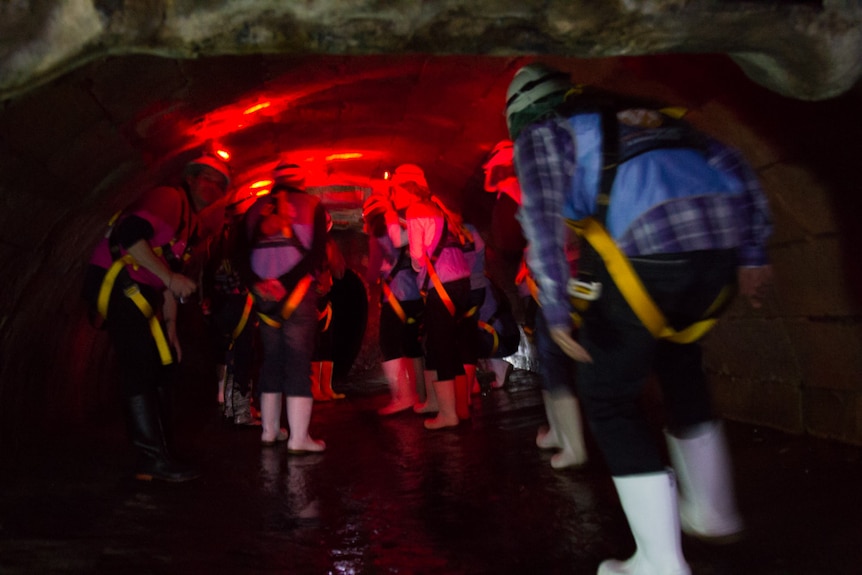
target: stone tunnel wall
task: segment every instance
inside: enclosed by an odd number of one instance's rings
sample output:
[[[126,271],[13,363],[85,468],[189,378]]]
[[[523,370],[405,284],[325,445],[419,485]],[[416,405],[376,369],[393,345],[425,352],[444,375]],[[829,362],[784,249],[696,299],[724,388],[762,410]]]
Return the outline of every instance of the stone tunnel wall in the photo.
[[[729,418],[862,445],[862,267],[859,263],[862,205],[856,143],[862,121],[862,92],[859,87],[838,98],[815,103],[784,99],[722,70],[695,63],[682,68],[659,58],[629,62],[626,76],[612,63],[605,77],[609,86],[630,81],[632,69],[638,68],[639,91],[689,106],[692,122],[743,150],[763,180],[775,215],[777,229],[770,248],[777,274],[774,291],[763,310],[753,311],[739,301],[706,342],[706,364],[721,412]],[[5,103],[0,118],[0,272],[4,278],[0,306],[0,447],[8,447],[115,409],[113,360],[103,334],[90,327],[79,297],[83,266],[109,215],[131,198],[137,183],[132,178],[144,161],[123,134],[116,133],[88,94],[85,72],[56,82],[28,96]]]

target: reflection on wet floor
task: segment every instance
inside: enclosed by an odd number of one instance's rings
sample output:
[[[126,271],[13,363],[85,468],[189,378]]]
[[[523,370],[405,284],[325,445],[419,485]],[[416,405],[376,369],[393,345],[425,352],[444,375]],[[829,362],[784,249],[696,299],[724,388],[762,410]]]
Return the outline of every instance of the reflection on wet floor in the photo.
[[[541,397],[531,373],[518,369],[506,389],[475,395],[471,420],[452,430],[426,432],[420,416],[408,412],[382,419],[374,411],[386,401],[378,381],[353,382],[345,400],[316,404],[311,431],[328,442],[325,455],[289,456],[283,443],[268,449],[259,447],[259,430],[226,425],[208,398],[188,397],[176,430],[182,453],[202,465],[205,475],[197,482],[175,485],[136,482],[122,473],[132,463],[119,422],[104,422],[30,451],[0,466],[0,574],[103,574],[245,573],[324,574],[593,574],[602,558],[627,556],[634,548],[611,482],[592,443],[592,462],[585,471],[552,471],[549,454],[535,448],[535,431],[545,421]],[[685,540],[685,551],[695,574],[855,574],[862,559],[862,499],[858,494],[862,479],[860,449],[732,423],[728,430],[737,471],[740,506],[750,525],[747,541],[718,549]]]

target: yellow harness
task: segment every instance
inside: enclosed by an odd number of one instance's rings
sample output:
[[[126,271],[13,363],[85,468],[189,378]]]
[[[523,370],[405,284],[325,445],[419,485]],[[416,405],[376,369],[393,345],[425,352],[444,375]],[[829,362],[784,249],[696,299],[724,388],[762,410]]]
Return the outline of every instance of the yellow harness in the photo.
[[[400,303],[400,302],[394,294],[389,286],[388,282],[384,280],[381,283],[384,297],[397,316],[403,323],[410,324],[416,323],[416,319],[412,317],[407,317],[406,313]]]
[[[591,216],[578,221],[567,220],[566,223],[592,246],[602,259],[612,279],[631,308],[642,323],[655,338],[682,344],[695,342],[702,337],[717,323],[717,318],[712,317],[729,299],[733,292],[732,286],[726,286],[706,312],[703,319],[682,330],[678,331],[669,326],[667,320],[649,295],[628,259],[622,252],[603,226]],[[580,300],[580,305],[588,303]]]
[[[478,322],[478,326],[485,331],[491,335],[493,339],[493,343],[492,350],[489,356],[494,356],[499,348],[499,335],[493,326],[487,323],[480,320]]]
[[[456,313],[455,305],[446,291],[441,280],[440,279],[435,270],[430,257],[425,253],[424,258],[428,276],[433,284],[450,315],[454,317]]]
[[[130,299],[139,309],[147,321],[158,350],[162,365],[170,365],[173,361],[170,348],[160,322],[149,303],[141,292],[139,285],[133,282],[124,289],[124,295]],[[103,319],[107,320],[110,296],[119,273],[128,265],[138,268],[137,264],[131,255],[127,254],[114,261],[106,273],[99,291],[97,302],[97,310]]]
[[[301,279],[282,305],[279,315],[282,321],[286,321],[292,314],[300,304],[314,280],[314,279],[309,273]],[[276,329],[281,327],[282,322],[268,315],[258,312],[258,315],[265,324]]]

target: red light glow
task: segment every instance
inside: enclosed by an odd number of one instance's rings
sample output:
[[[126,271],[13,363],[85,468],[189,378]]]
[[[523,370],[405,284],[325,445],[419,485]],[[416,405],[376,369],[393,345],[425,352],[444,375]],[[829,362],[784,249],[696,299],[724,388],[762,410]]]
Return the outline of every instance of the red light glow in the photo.
[[[244,110],[242,114],[247,115],[252,114],[261,110],[269,107],[272,105],[270,101],[266,101],[250,107]]]
[[[357,152],[351,152],[347,153],[338,153],[329,155],[325,157],[325,161],[342,160],[355,159],[362,158],[364,154]]]

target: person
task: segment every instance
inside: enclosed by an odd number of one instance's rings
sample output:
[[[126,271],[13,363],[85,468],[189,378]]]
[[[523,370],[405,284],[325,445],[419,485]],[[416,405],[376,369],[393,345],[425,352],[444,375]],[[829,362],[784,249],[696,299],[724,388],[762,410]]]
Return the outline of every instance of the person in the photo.
[[[480,365],[494,376],[490,386],[495,389],[503,387],[513,369],[512,364],[502,359],[515,353],[518,349],[520,338],[520,332],[508,297],[485,271],[485,244],[478,230],[471,224],[465,224],[474,239],[472,255],[476,259],[471,266],[471,310],[475,309],[476,356]],[[473,382],[473,393],[480,393],[478,381]],[[468,249],[465,253],[469,263],[471,259],[471,253]],[[474,273],[481,269],[483,273]]]
[[[236,425],[245,426],[255,426],[261,424],[253,403],[253,379],[257,342],[257,317],[252,313],[253,301],[248,289],[240,276],[238,261],[241,256],[238,252],[238,237],[241,232],[241,214],[229,213],[222,231],[212,243],[207,264],[204,269],[204,313],[208,320],[217,358],[218,397],[224,419]]]
[[[369,237],[369,261],[365,278],[369,286],[379,282],[381,287],[379,331],[379,345],[382,356],[381,366],[390,392],[390,401],[378,410],[378,414],[385,416],[399,413],[411,408],[418,403],[420,391],[425,393],[424,366],[421,333],[422,314],[424,306],[417,282],[416,272],[412,267],[409,254],[406,224],[391,203],[387,189],[386,193],[372,193],[363,204],[365,230]],[[398,233],[392,232],[398,242],[393,241],[387,230],[387,213],[392,221],[398,220]],[[402,205],[402,212],[407,208]]]
[[[603,93],[572,85],[567,74],[535,62],[517,70],[507,90],[506,114],[523,199],[519,217],[530,245],[529,264],[538,284],[542,310],[552,340],[578,363],[578,390],[589,425],[608,466],[637,547],[628,560],[606,560],[599,565],[598,574],[674,575],[691,573],[681,549],[680,528],[693,535],[714,540],[738,538],[743,528],[733,495],[730,463],[722,427],[712,411],[697,338],[713,321],[700,321],[721,304],[720,294],[733,285],[757,307],[771,276],[765,248],[772,227],[768,204],[751,168],[737,151],[693,129],[673,111]],[[654,442],[637,399],[654,369],[668,413],[666,432],[673,472],[665,467],[659,447]],[[577,279],[570,278],[563,243],[567,222],[575,222],[586,241]],[[577,338],[573,338],[569,292],[588,302]]]
[[[524,305],[524,310],[531,310],[531,334],[536,345],[536,351],[539,359],[537,368],[548,425],[539,428],[535,442],[540,449],[555,451],[550,460],[551,467],[558,470],[583,467],[588,459],[580,407],[575,388],[575,362],[560,349],[551,339],[547,323],[538,304],[538,289],[526,263],[527,246],[523,245],[522,266],[517,282],[522,290],[522,297],[529,299],[529,303]],[[496,145],[485,165],[485,189],[506,197],[520,206],[522,192],[514,170],[513,147],[511,140],[503,140]],[[571,269],[575,268],[578,255],[577,241],[565,241],[567,261]],[[512,225],[518,226],[518,236],[522,233],[516,220]]]
[[[311,391],[311,367],[318,322],[317,302],[319,277],[325,267],[327,237],[325,212],[320,200],[304,191],[305,173],[300,165],[289,162],[279,162],[273,172],[274,183],[271,193],[256,200],[244,215],[244,226],[248,257],[244,268],[260,320],[260,336],[263,349],[259,380],[261,423],[261,445],[267,448],[286,441],[289,453],[298,455],[325,451],[325,443],[312,437],[309,432],[314,400]],[[281,427],[282,404],[286,409],[289,432]]]
[[[218,157],[204,154],[188,163],[180,186],[162,185],[149,190],[114,218],[106,235],[95,248],[85,275],[84,296],[93,311],[103,320],[119,362],[120,387],[130,439],[137,452],[135,477],[142,480],[186,481],[198,478],[199,472],[195,466],[177,460],[173,453],[171,426],[171,394],[177,375],[176,365],[183,359],[176,326],[178,303],[197,291],[196,282],[183,273],[186,257],[197,242],[200,217],[205,209],[222,207],[230,179],[228,166]]]
[[[417,273],[417,285],[425,297],[425,350],[426,367],[434,370],[425,403],[415,409],[419,413],[436,413],[435,417],[425,420],[425,429],[433,430],[454,427],[459,424],[455,396],[455,378],[465,374],[459,349],[461,334],[459,322],[467,310],[470,288],[470,271],[461,248],[464,242],[458,234],[461,230],[448,221],[445,213],[438,203],[433,202],[431,192],[422,169],[415,164],[401,164],[395,171],[392,178],[395,205],[407,205],[406,220],[411,265]],[[390,213],[387,217],[387,229],[393,242],[399,241],[401,226],[397,218]]]
[[[470,419],[471,396],[474,386],[478,386],[477,368],[479,361],[479,311],[485,299],[487,283],[485,264],[485,243],[478,230],[473,224],[463,222],[461,216],[448,210],[444,204],[441,208],[447,215],[447,223],[451,222],[452,227],[461,230],[462,237],[461,248],[469,273],[470,292],[468,298],[467,309],[458,322],[461,359],[465,375],[456,377],[455,382],[456,404],[456,412],[460,420]]]
[[[312,358],[311,375],[312,397],[318,401],[328,401],[346,398],[345,394],[336,392],[332,386],[334,364],[333,357],[334,338],[332,329],[333,309],[330,294],[333,284],[333,279],[338,280],[343,279],[347,267],[345,258],[334,238],[329,233],[333,226],[332,218],[327,210],[326,217],[327,238],[326,243],[326,263],[324,268],[318,276],[317,288],[318,298],[317,304],[318,316],[318,325]]]

